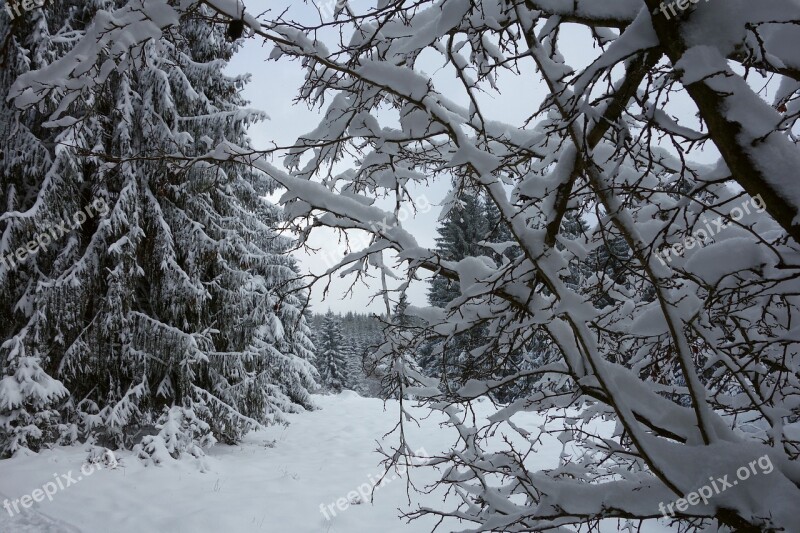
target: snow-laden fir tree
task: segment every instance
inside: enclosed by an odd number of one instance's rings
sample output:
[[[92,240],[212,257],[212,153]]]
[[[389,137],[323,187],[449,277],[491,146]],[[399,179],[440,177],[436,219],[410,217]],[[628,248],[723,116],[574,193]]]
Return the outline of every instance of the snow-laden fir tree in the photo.
[[[488,245],[483,252],[490,256],[498,263],[503,263],[504,259],[512,260],[519,256],[521,252],[515,242],[514,237],[508,225],[504,220],[496,205],[491,200],[485,196],[481,198],[484,211],[484,216],[486,228],[485,240]]]
[[[298,270],[286,253],[291,243],[270,229],[280,222],[281,212],[264,199],[276,186],[266,175],[239,164],[188,163],[190,159],[225,141],[247,146],[246,127],[264,115],[247,109],[239,93],[247,79],[222,73],[236,46],[225,39],[223,26],[209,24],[207,7],[174,13],[173,33],[143,44],[99,85],[85,87],[67,96],[52,92],[53,105],[6,114],[3,128],[22,131],[37,154],[38,173],[21,156],[5,166],[2,186],[4,198],[1,250],[4,254],[35,238],[38,230],[66,219],[96,201],[107,207],[16,269],[0,266],[4,341],[1,355],[0,418],[6,438],[0,453],[93,435],[112,445],[131,445],[140,429],[155,425],[161,436],[143,442],[143,456],[163,449],[174,455],[217,440],[235,442],[250,428],[282,420],[285,413],[311,407],[308,390],[315,385],[309,332],[301,312],[304,297],[290,291]],[[112,21],[130,21],[148,10],[137,2],[53,2],[12,23],[9,39],[19,47],[15,61],[26,54],[36,58],[48,32],[103,40],[105,33],[88,23],[100,7],[109,10]],[[45,439],[24,437],[43,433],[33,422],[51,420],[54,407],[60,410],[60,426]],[[48,61],[31,62],[27,79],[49,79]],[[5,135],[4,153],[20,152],[19,141]],[[34,128],[49,117],[56,120],[44,134]],[[20,96],[5,77],[4,96]],[[185,158],[171,163],[160,158],[165,152]],[[16,386],[25,380],[42,386]],[[55,45],[52,54],[69,54]],[[26,93],[15,104],[25,106]]]
[[[349,333],[344,326],[345,320],[340,318],[339,323],[343,337],[342,346],[342,350],[347,361],[347,374],[350,388],[364,397],[366,394],[364,366],[361,355],[364,349],[361,341],[359,337]]]
[[[488,251],[478,243],[485,241],[489,233],[483,205],[479,197],[468,192],[463,192],[456,195],[452,206],[441,222],[437,230],[436,249],[442,256],[452,261],[457,261],[467,257],[475,257]],[[452,300],[460,295],[458,284],[442,276],[434,276],[431,281],[431,285],[428,295],[429,302],[433,305],[444,307]]]
[[[19,75],[47,65],[70,47],[58,34],[70,30],[69,2],[49,6],[47,13],[37,9],[29,15],[11,20],[4,9],[0,14],[0,32],[4,45],[0,53],[0,94],[3,112],[0,118],[0,228],[0,456],[27,448],[35,449],[58,438],[65,430],[57,410],[69,394],[63,384],[53,377],[56,370],[44,347],[37,343],[24,342],[24,338],[37,338],[46,318],[34,310],[32,293],[36,291],[37,263],[25,254],[16,257],[15,252],[38,235],[43,243],[53,239],[49,231],[54,219],[64,214],[60,197],[50,193],[47,206],[31,209],[36,203],[39,192],[53,188],[59,177],[50,171],[56,154],[53,148],[58,133],[42,125],[55,106],[54,98],[46,98],[39,107],[16,115],[6,101],[11,86]],[[39,259],[54,257],[51,249],[38,251]],[[49,23],[49,18],[58,19],[58,23]]]
[[[320,384],[329,391],[338,392],[350,387],[352,369],[348,355],[345,350],[345,344],[339,321],[330,309],[325,315],[317,332],[316,358],[317,366],[320,376]]]
[[[501,232],[503,227],[496,225],[490,227],[485,208],[479,196],[466,191],[455,192],[451,207],[439,225],[436,241],[436,251],[449,261],[458,261],[468,257],[473,257],[493,253],[481,244],[488,241],[490,234]],[[472,356],[471,351],[481,345],[486,331],[478,327],[465,332],[456,334],[448,338],[433,338],[422,347],[421,354],[423,358],[420,363],[427,375],[440,377],[446,385],[457,386],[475,375],[476,367],[483,364]],[[457,314],[458,299],[461,295],[458,282],[441,275],[434,275],[431,281],[427,299],[431,305],[447,309],[451,313]]]
[[[374,369],[369,356],[372,351],[383,342],[383,335],[381,329],[381,323],[377,317],[371,315],[349,312],[335,316],[342,337],[341,350],[346,359],[347,365],[346,375],[351,389],[363,396],[372,397],[380,397],[380,379],[372,374]],[[310,322],[315,346],[322,346],[326,314],[316,314]],[[315,363],[321,371],[323,364],[321,350],[317,349],[318,354],[315,359]]]
[[[463,191],[454,194],[453,204],[439,225],[435,251],[448,261],[459,261],[466,258],[487,256],[500,263],[505,263],[521,255],[508,226],[493,203],[485,201],[481,195]],[[476,357],[472,352],[486,344],[488,330],[480,325],[475,325],[447,337],[433,335],[419,347],[420,355],[419,363],[426,375],[440,378],[446,389],[455,390],[469,380],[481,374],[490,373],[495,375],[498,379],[529,367],[532,361],[539,360],[534,347],[520,344],[500,358]],[[427,299],[431,305],[444,308],[454,317],[459,317],[459,307],[463,302],[459,282],[442,275],[433,275]],[[516,383],[511,387],[500,386],[493,390],[493,398],[503,402],[510,401],[526,393],[529,389],[526,384]]]
[[[422,342],[420,322],[408,313],[409,305],[408,298],[405,292],[401,292],[399,297],[383,329],[383,342],[372,356],[374,372],[374,377],[379,378],[381,383],[380,397],[386,399],[400,399],[409,397],[407,390],[423,372],[417,360],[416,351],[411,345],[418,345]]]

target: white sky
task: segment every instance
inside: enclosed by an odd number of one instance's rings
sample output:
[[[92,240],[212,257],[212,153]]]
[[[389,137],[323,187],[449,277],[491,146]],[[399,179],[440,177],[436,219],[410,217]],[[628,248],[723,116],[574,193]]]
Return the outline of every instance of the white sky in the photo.
[[[316,127],[320,119],[319,110],[309,110],[304,103],[296,104],[292,101],[303,81],[303,72],[296,63],[284,61],[278,62],[264,62],[270,50],[255,39],[249,39],[241,51],[236,55],[229,68],[230,73],[251,72],[252,80],[243,93],[252,107],[266,112],[271,120],[252,126],[249,133],[256,149],[267,149],[275,143],[282,146],[291,145],[300,136],[307,133]],[[316,312],[323,312],[329,308],[335,311],[381,312],[385,309],[381,299],[370,300],[380,286],[378,279],[372,286],[358,285],[351,296],[345,298],[345,293],[352,283],[353,276],[344,279],[334,278],[324,302],[322,281],[312,291],[312,303]],[[311,254],[299,251],[294,254],[304,272],[321,273],[332,266],[331,260],[343,257],[345,250],[334,231],[319,227],[312,234],[310,245],[319,249],[319,253]],[[433,246],[439,209],[436,205],[427,212],[407,221],[404,225],[424,246]],[[415,198],[423,194],[430,204],[438,204],[447,194],[447,186],[416,191]],[[419,283],[409,289],[409,296],[415,305],[425,305],[426,284]],[[282,168],[283,162],[277,158],[272,162]],[[280,197],[280,191],[274,199]]]

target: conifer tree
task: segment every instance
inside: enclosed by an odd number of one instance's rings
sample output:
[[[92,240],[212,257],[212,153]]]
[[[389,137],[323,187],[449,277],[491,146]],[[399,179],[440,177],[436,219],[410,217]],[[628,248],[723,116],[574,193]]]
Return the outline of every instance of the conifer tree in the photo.
[[[285,413],[311,407],[308,389],[315,386],[309,330],[302,315],[303,296],[290,292],[298,270],[287,252],[291,242],[270,229],[280,222],[282,212],[264,199],[276,186],[266,175],[241,164],[183,164],[162,160],[161,154],[181,154],[188,160],[228,141],[247,147],[246,127],[265,115],[247,109],[239,93],[248,77],[227,75],[222,71],[237,46],[225,39],[224,28],[208,24],[210,12],[201,6],[182,13],[174,34],[148,41],[100,85],[83,87],[77,96],[52,93],[37,107],[26,108],[3,120],[4,132],[23,131],[22,136],[3,135],[3,153],[38,152],[36,173],[28,165],[31,154],[3,161],[2,191],[5,212],[0,222],[0,253],[6,254],[67,219],[67,233],[17,267],[0,265],[4,341],[0,351],[0,425],[13,436],[1,443],[0,453],[13,453],[16,449],[95,436],[113,446],[131,446],[142,427],[157,426],[171,456],[215,440],[235,443],[250,428],[282,420]],[[69,31],[89,36],[93,16],[101,7],[122,18],[136,12],[136,3],[63,1],[53,2],[4,27],[15,47],[12,59],[23,79],[16,84],[49,79],[49,61],[68,51],[50,43],[48,34]],[[16,105],[30,103],[9,77],[4,77],[3,99],[17,97]],[[19,421],[51,421],[58,418],[57,431]],[[89,206],[101,206],[78,225],[75,215]],[[60,118],[48,132],[35,128],[49,118]],[[153,438],[142,444],[151,452],[161,448]],[[24,56],[37,57],[26,74]],[[182,433],[191,439],[172,438]]]
[[[381,382],[380,398],[397,399],[408,397],[405,389],[411,385],[423,371],[415,358],[415,351],[411,347],[420,323],[407,313],[409,305],[407,296],[405,292],[401,292],[389,318],[385,321],[383,331],[383,342],[377,351],[375,370],[375,377],[379,378]],[[383,358],[381,354],[388,356]]]
[[[67,49],[69,45],[53,36],[68,29],[72,19],[67,3],[56,3],[45,10],[36,10],[26,16],[11,20],[4,9],[0,15],[0,36],[4,36],[0,60],[0,95],[3,111],[0,121],[0,276],[0,456],[26,448],[37,449],[42,443],[58,439],[62,433],[69,434],[61,424],[57,410],[69,395],[62,382],[55,378],[55,367],[39,344],[22,342],[24,338],[41,336],[47,317],[33,311],[33,294],[36,290],[37,257],[53,255],[51,251],[39,249],[36,257],[24,252],[27,244],[38,234],[41,241],[54,239],[48,229],[53,226],[54,215],[61,215],[64,204],[57,195],[49,194],[47,203],[36,209],[37,191],[51,191],[59,185],[59,175],[50,172],[56,155],[53,146],[59,135],[52,129],[43,127],[46,115],[56,107],[53,98],[44,100],[40,108],[14,115],[7,100],[10,88],[18,76],[47,65]],[[59,23],[49,23],[50,17]]]
[[[483,207],[480,198],[472,194],[465,192],[458,195],[456,204],[447,214],[437,230],[439,235],[436,239],[436,249],[443,258],[452,261],[457,261],[466,257],[473,257],[485,254],[486,250],[478,244],[487,238],[487,225]],[[443,276],[436,276],[432,279],[428,298],[431,305],[443,307],[453,299],[461,295],[457,285]]]
[[[485,241],[496,246],[487,248],[484,252],[491,257],[498,263],[502,264],[505,259],[512,260],[521,253],[514,239],[514,237],[508,225],[502,218],[497,206],[489,199],[483,198],[482,202],[484,209],[484,215],[486,230]]]
[[[346,359],[346,374],[349,387],[363,396],[372,397],[379,397],[381,393],[380,377],[375,374],[375,369],[371,362],[370,354],[384,341],[379,320],[373,316],[349,311],[336,317],[342,338],[341,345],[341,351]],[[315,364],[322,371],[323,361],[321,346],[323,342],[326,314],[315,314],[310,322],[317,355]]]
[[[339,392],[350,387],[350,373],[352,369],[345,351],[344,341],[339,321],[330,309],[324,317],[321,327],[318,333],[319,341],[317,348],[317,366],[320,373],[320,380],[323,387],[330,391]]]
[[[436,250],[442,258],[451,261],[458,261],[465,258],[491,254],[491,250],[479,244],[486,241],[491,234],[486,210],[479,196],[466,192],[461,192],[457,197],[455,204],[445,217],[438,230],[439,235],[436,239]],[[433,338],[422,347],[421,352],[423,371],[428,375],[442,378],[445,382],[457,386],[470,378],[476,371],[476,365],[482,364],[472,358],[470,351],[481,344],[484,332],[479,326],[448,339]],[[444,277],[435,275],[431,282],[428,298],[430,304],[439,307],[446,308],[461,295],[458,284]],[[500,231],[500,226],[494,225],[492,231]]]

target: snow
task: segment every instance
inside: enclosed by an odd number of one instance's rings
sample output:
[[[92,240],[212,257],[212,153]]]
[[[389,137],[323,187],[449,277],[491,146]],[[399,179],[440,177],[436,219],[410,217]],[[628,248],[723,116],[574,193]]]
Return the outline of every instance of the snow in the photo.
[[[365,273],[368,265],[379,271],[389,311],[388,278],[402,282],[398,293],[417,280],[415,268],[440,269],[459,282],[461,296],[421,315],[436,318],[433,331],[455,333],[487,321],[487,338],[528,330],[550,336],[562,360],[542,368],[565,379],[557,388],[536,386],[525,398],[494,415],[489,433],[481,423],[496,410],[476,401],[477,423],[455,405],[434,402],[435,414],[411,407],[404,432],[411,448],[437,454],[464,439],[453,470],[418,472],[417,488],[442,475],[456,501],[437,490],[420,494],[392,474],[374,506],[357,502],[357,488],[380,474],[375,447],[389,450],[397,438],[386,433],[400,420],[398,406],[347,394],[317,398],[321,411],[288,416],[294,424],[261,429],[236,446],[216,446],[206,456],[178,437],[194,419],[176,406],[158,421],[159,438],[147,437],[135,454],[120,454],[122,468],[102,470],[7,526],[10,530],[74,528],[85,531],[131,530],[429,531],[436,519],[405,524],[395,515],[421,506],[443,512],[456,508],[480,530],[537,530],[601,515],[650,516],[658,502],[696,489],[711,474],[730,472],[774,443],[776,471],[711,502],[760,527],[792,530],[799,475],[794,465],[796,444],[782,438],[782,421],[797,416],[796,248],[780,234],[769,240],[754,230],[772,226],[758,219],[727,231],[703,248],[677,253],[704,215],[725,206],[732,187],[765,196],[770,215],[799,242],[800,194],[795,178],[800,159],[785,103],[797,86],[784,87],[775,107],[739,71],[747,65],[774,75],[800,64],[796,48],[799,1],[765,0],[759,10],[740,0],[700,3],[670,25],[636,1],[532,0],[508,10],[498,1],[437,0],[359,25],[349,48],[340,43],[330,50],[313,32],[279,18],[263,25],[280,53],[299,59],[308,73],[297,100],[327,110],[320,124],[287,154],[285,172],[234,139],[208,144],[204,162],[244,160],[283,186],[287,221],[371,233],[370,245],[349,254],[327,273]],[[140,67],[144,51],[179,15],[163,1],[132,1],[127,8],[99,14],[83,40],[60,60],[23,75],[9,93],[19,108],[54,98],[50,125],[69,125],[74,102],[120,71]],[[377,200],[393,195],[403,204],[407,183],[431,180],[479,190],[491,200],[522,253],[499,266],[487,256],[452,259],[418,244],[417,236],[403,227],[400,206],[385,212]],[[488,118],[472,93],[493,87],[506,58],[511,73],[519,59],[536,69],[552,94],[534,117],[539,126],[505,126]],[[33,493],[56,473],[79,469],[88,450],[77,446],[17,457],[1,464],[0,491],[15,499]],[[60,389],[32,356],[0,382],[0,407],[21,405],[29,388],[47,408]],[[608,237],[630,248],[633,275],[606,288],[604,268],[569,281],[570,267]],[[509,454],[523,453],[544,416],[569,403],[587,423],[608,416],[587,439],[601,454],[583,457],[569,449],[584,438],[579,429],[549,428],[532,455],[509,461]],[[584,68],[567,61],[558,31],[563,24],[595,25],[592,21],[620,29],[605,32],[596,58]],[[149,237],[166,249],[155,261],[200,302],[211,295],[180,268],[176,243],[162,217]],[[199,346],[211,329],[188,332],[135,309],[130,316],[174,338],[187,368],[209,358]],[[147,383],[121,386],[122,402],[100,407],[97,417],[115,427],[128,426]],[[565,209],[602,221],[593,241],[561,231],[553,247],[547,225],[558,226]],[[441,53],[471,101],[423,73],[422,53]],[[694,121],[676,118],[661,92],[685,87],[709,133]],[[682,159],[695,142],[712,142],[724,157],[715,170],[700,169]],[[649,127],[677,136],[680,158],[653,154]],[[252,338],[265,345],[284,336],[280,321],[261,314]],[[405,346],[399,346],[386,368],[403,380],[418,372]],[[143,98],[145,107],[173,107],[181,89]],[[741,414],[770,437],[749,436],[727,418]],[[661,40],[673,66],[649,64],[649,53]],[[493,381],[469,381],[459,392],[470,397],[485,394]],[[295,363],[302,391],[314,384],[309,361]],[[219,251],[242,250],[250,265],[251,247],[220,239]],[[344,164],[357,152],[357,166],[333,178],[324,171]],[[435,389],[421,378],[409,393],[432,396]],[[673,244],[669,267],[647,251],[664,249]],[[181,148],[198,135],[169,133]],[[108,252],[117,256],[128,249],[124,235]],[[42,437],[37,425],[23,423],[31,441]],[[233,0],[214,0],[213,5],[231,15]],[[191,385],[194,395],[215,402],[210,391]],[[595,294],[606,295],[622,305],[595,304]],[[443,523],[441,530],[472,528],[471,524]],[[170,458],[180,449],[191,450],[180,463]],[[387,122],[380,113],[390,107],[399,114]],[[133,243],[144,230],[128,223]],[[446,36],[460,41],[445,55]],[[631,95],[617,76],[625,68]],[[142,192],[161,214],[154,192]],[[70,273],[64,281],[77,288],[80,278]],[[71,353],[92,353],[76,342]],[[503,44],[523,40],[527,49]],[[529,504],[525,493],[543,495]],[[158,390],[172,390],[167,377]],[[35,308],[22,297],[19,308]]]
[[[239,533],[276,531],[298,533],[374,532],[403,533],[431,531],[435,521],[431,516],[408,523],[398,518],[398,510],[410,510],[419,504],[442,505],[442,491],[435,491],[429,495],[410,494],[411,505],[406,494],[406,478],[389,472],[386,483],[374,492],[374,503],[355,504],[340,512],[335,501],[381,477],[380,455],[376,450],[379,444],[388,450],[395,438],[383,436],[398,422],[398,402],[361,397],[350,390],[335,396],[314,396],[320,410],[289,416],[290,426],[275,426],[250,434],[240,446],[216,445],[206,457],[164,462],[163,466],[145,466],[130,452],[116,452],[121,467],[100,469],[38,504],[31,510],[12,518],[0,508],[0,531],[64,533],[106,533],[113,523],[114,532],[155,532],[186,533],[232,531]],[[0,501],[19,498],[43,486],[56,475],[79,471],[87,457],[85,447],[62,447],[32,455],[20,455],[0,463]],[[422,418],[428,411],[413,406],[409,410],[419,418],[420,427],[408,422],[405,427],[413,450],[434,454],[448,450],[455,438],[455,432],[439,425],[444,419],[440,414]],[[534,461],[541,467],[554,467],[563,447],[555,437],[546,437]],[[432,469],[411,469],[411,479],[419,486],[433,481],[437,473]],[[536,413],[518,413],[514,421],[533,430],[542,423]],[[494,410],[486,401],[476,403],[476,413],[484,418]],[[468,525],[445,521],[440,531],[464,530]],[[336,515],[327,521],[319,506],[332,505]],[[665,531],[653,524],[644,531]]]
[[[362,398],[349,390],[337,396],[316,396],[315,401],[323,408],[319,411],[290,416],[291,426],[275,426],[249,435],[241,446],[217,445],[206,458],[169,462],[160,467],[144,467],[131,453],[117,453],[123,467],[116,470],[102,470],[55,495],[53,501],[36,504],[36,514],[60,525],[47,531],[107,532],[110,523],[117,532],[166,531],[174,532],[221,531],[251,532],[266,531],[314,532],[323,531],[425,531],[431,529],[431,520],[417,522],[410,526],[397,519],[396,507],[405,501],[405,482],[396,479],[375,491],[375,504],[356,505],[342,512],[335,508],[336,515],[329,523],[320,511],[320,504],[330,504],[382,473],[374,443],[396,423],[396,404],[390,401],[385,412],[382,401]],[[18,457],[0,463],[0,493],[3,498],[17,498],[48,482],[53,474],[79,470],[86,453],[82,447],[63,447],[34,456]],[[441,450],[452,436],[444,432],[429,431],[418,439],[418,445],[430,452]],[[0,516],[0,530],[5,531],[38,519],[28,515],[11,520],[4,511]],[[413,479],[431,481],[431,474],[413,472]],[[427,430],[437,429],[436,423],[425,422]]]
[[[634,18],[641,8],[641,3],[634,0],[608,0],[601,3],[588,0],[578,0],[571,2],[566,2],[562,0],[537,0],[531,3],[534,7],[565,16],[573,15],[577,17],[589,19],[611,20],[615,19],[627,22]]]

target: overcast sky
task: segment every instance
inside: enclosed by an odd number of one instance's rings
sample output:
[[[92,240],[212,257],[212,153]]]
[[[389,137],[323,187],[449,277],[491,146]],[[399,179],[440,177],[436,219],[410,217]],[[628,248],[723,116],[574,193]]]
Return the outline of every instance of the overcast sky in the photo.
[[[229,69],[231,73],[250,72],[253,80],[247,87],[244,94],[254,108],[265,111],[271,120],[252,126],[249,132],[255,148],[264,149],[271,147],[273,143],[284,146],[292,144],[301,135],[307,133],[316,127],[320,118],[319,110],[309,110],[305,104],[296,104],[292,101],[303,81],[303,72],[296,63],[285,61],[277,62],[264,62],[271,48],[263,46],[258,40],[249,39],[235,58]],[[333,278],[328,295],[323,299],[323,288],[319,282],[312,292],[312,303],[315,311],[320,312],[329,308],[335,311],[382,312],[384,308],[381,300],[370,301],[380,283],[369,286],[361,284],[355,287],[351,296],[345,298],[345,293],[354,280],[351,276],[345,279]],[[319,227],[312,234],[310,244],[320,252],[311,254],[299,251],[294,254],[304,272],[320,273],[333,266],[332,261],[343,257],[345,248],[333,231]],[[439,208],[435,206],[426,213],[408,219],[404,224],[417,238],[421,245],[433,246]],[[447,185],[416,191],[417,196],[424,195],[429,204],[438,204],[447,192]],[[425,301],[425,284],[420,283],[410,289],[409,295],[415,305],[423,305]],[[283,168],[283,160],[276,158],[273,163]]]

